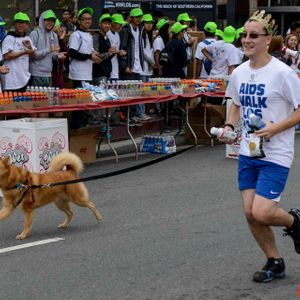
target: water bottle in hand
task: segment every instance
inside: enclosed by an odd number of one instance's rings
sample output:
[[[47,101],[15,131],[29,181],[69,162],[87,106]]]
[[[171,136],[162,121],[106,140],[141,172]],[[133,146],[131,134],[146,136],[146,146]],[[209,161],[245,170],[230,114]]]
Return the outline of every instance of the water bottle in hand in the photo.
[[[259,116],[256,115],[252,113],[252,114],[249,115],[249,121],[250,119],[249,127],[255,130],[259,130],[265,127],[266,125]]]
[[[237,138],[237,134],[233,131],[229,130],[224,129],[226,128],[221,128],[213,127],[210,129],[210,133],[214,136],[218,138],[222,141],[222,140],[228,142],[232,142]]]

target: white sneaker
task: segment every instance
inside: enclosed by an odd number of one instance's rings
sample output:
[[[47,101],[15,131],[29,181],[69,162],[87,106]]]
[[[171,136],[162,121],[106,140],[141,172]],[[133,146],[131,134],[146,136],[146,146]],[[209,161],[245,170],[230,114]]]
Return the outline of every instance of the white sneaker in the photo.
[[[150,119],[151,119],[151,117],[145,114],[142,114],[142,115],[138,117],[141,121],[146,121]]]

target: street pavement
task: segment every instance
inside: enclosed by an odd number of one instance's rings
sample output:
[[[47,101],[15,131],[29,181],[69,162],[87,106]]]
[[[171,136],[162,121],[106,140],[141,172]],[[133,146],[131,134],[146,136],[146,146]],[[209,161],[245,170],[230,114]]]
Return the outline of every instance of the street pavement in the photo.
[[[69,228],[65,230],[56,227],[64,219],[64,215],[52,205],[41,208],[36,212],[31,236],[23,241],[17,241],[13,238],[21,231],[23,224],[23,215],[19,210],[0,224],[0,249],[8,247],[58,237],[65,240],[0,254],[0,299],[15,300],[24,299],[37,300],[134,299],[150,300],[158,299],[179,300],[204,299],[298,299],[298,290],[300,282],[300,256],[295,253],[291,239],[282,235],[282,228],[274,228],[280,251],[285,258],[287,269],[287,277],[267,284],[258,284],[251,280],[251,275],[265,264],[265,258],[249,232],[242,210],[242,203],[237,187],[237,160],[225,159],[225,145],[216,145],[215,147],[201,146],[158,164],[125,174],[87,183],[91,198],[103,215],[103,222],[99,225],[89,210],[73,206],[74,216]],[[300,169],[300,136],[296,136],[296,151],[295,160],[285,192],[282,198],[281,207],[288,209],[300,204],[299,187]],[[101,160],[94,164],[87,166],[82,176],[94,175],[128,167],[158,157],[154,155],[142,155],[137,163],[133,157],[122,158],[117,166],[112,160]]]

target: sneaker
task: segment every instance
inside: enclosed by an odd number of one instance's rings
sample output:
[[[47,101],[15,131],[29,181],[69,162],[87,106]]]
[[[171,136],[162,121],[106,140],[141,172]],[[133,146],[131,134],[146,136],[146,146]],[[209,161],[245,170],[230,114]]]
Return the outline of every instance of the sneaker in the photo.
[[[278,259],[272,258],[268,258],[267,262],[263,268],[259,271],[255,272],[253,276],[253,280],[257,282],[269,282],[273,280],[275,278],[281,278],[285,277],[285,267],[284,260],[281,258],[276,258]]]
[[[143,114],[138,116],[134,116],[131,118],[137,121],[146,121],[150,119],[151,119],[151,117],[145,114]]]
[[[295,251],[299,254],[300,254],[300,210],[296,208],[294,208],[290,210],[289,214],[291,214],[294,218],[294,222],[292,226],[283,230],[286,232],[284,234],[284,236],[291,236],[294,242]]]

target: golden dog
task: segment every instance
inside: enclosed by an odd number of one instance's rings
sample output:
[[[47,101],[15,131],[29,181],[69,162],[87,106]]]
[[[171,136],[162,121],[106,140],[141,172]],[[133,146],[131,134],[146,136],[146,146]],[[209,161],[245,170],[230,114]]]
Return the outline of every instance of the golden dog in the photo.
[[[10,216],[19,204],[25,215],[24,228],[22,232],[16,236],[16,239],[23,239],[27,237],[30,232],[32,224],[33,216],[35,209],[52,202],[62,211],[66,214],[66,218],[63,223],[57,227],[64,228],[68,227],[73,215],[68,202],[72,202],[76,205],[89,208],[94,214],[99,223],[101,219],[101,214],[96,208],[94,204],[88,197],[87,189],[83,183],[78,183],[66,185],[60,185],[52,187],[47,187],[32,189],[27,189],[21,186],[24,184],[28,186],[46,184],[54,182],[59,182],[77,179],[84,166],[79,157],[71,153],[62,153],[54,157],[50,165],[49,172],[42,174],[28,171],[24,168],[17,167],[11,164],[9,158],[4,158],[0,159],[0,185],[3,195],[3,206],[0,212],[0,221],[5,219]]]

